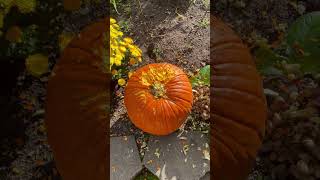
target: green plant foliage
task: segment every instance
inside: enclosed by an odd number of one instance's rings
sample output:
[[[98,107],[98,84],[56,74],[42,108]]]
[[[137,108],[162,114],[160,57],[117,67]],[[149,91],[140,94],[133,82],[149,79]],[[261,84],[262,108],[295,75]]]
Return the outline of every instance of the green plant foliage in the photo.
[[[257,62],[256,60],[258,70],[259,70],[262,75],[278,75],[282,74],[282,73],[281,69],[277,68],[277,65],[282,61],[286,60],[288,59],[282,56],[281,56],[272,50],[268,44],[266,42],[262,41],[258,43],[258,49],[254,52]]]
[[[320,11],[316,11],[302,16],[295,21],[289,28],[288,33],[286,37],[286,42],[288,45],[288,53],[290,58],[300,64],[303,71],[308,72],[315,72],[320,71],[320,58],[319,60],[320,54]]]
[[[262,75],[279,75],[284,73],[283,67],[281,67],[280,62],[284,62],[288,64],[300,64],[301,70],[305,73],[315,73],[320,71],[320,11],[316,12],[313,12],[300,17],[291,25],[284,40],[281,44],[281,46],[275,49],[271,49],[266,41],[257,41],[258,48],[254,51],[257,62],[257,66],[259,70]]]
[[[117,9],[117,6],[118,0],[110,0],[110,2],[113,6],[115,10],[117,13],[118,15],[119,13]]]
[[[31,13],[23,14],[15,8],[12,8],[6,16],[4,23],[3,30],[2,28],[3,34],[0,38],[0,56],[15,58],[26,58],[28,55],[36,53],[42,53],[46,54],[50,52],[54,51],[60,47],[56,46],[57,42],[57,36],[61,33],[62,27],[62,23],[56,17],[61,13],[62,7],[56,0],[48,0],[44,1],[37,1],[37,6],[36,11]],[[8,29],[14,25],[19,27],[22,31],[21,42],[17,43],[11,43],[5,39],[5,34]]]
[[[198,86],[202,86],[202,85],[206,86],[210,86],[210,65],[207,65],[201,69],[200,70],[195,76],[190,79],[191,83],[193,87]]]
[[[127,21],[123,20],[119,22],[120,27],[123,32],[125,33],[129,33],[130,29],[129,21]]]
[[[149,171],[148,170],[144,170],[133,179],[135,180],[159,180],[159,178],[155,175]]]
[[[22,38],[22,42],[20,43],[10,43],[6,55],[10,57],[15,57],[13,56],[20,57],[24,57],[30,54],[36,53],[36,52],[41,50],[40,42],[39,41],[38,37],[39,33],[38,30],[38,26],[34,25],[31,25],[23,30]]]

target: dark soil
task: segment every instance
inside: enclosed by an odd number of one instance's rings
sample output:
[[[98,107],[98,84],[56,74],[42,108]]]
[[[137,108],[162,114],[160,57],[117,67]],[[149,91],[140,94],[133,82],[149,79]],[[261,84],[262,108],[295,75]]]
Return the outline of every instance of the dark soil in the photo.
[[[241,36],[243,40],[249,44],[254,43],[255,36],[259,36],[267,39],[272,42],[278,39],[279,33],[283,33],[291,22],[292,22],[300,15],[297,8],[290,4],[289,0],[243,0],[244,1],[237,0],[233,1],[223,0],[218,0],[213,3],[213,13],[219,17],[227,23]],[[305,2],[299,1],[300,2],[296,4],[300,4],[304,7]]]
[[[194,72],[198,69],[209,63],[209,41],[210,34],[209,21],[209,6],[205,6],[204,1],[195,1],[195,2],[180,0],[176,1],[162,0],[149,1],[145,0],[140,0],[140,3],[133,2],[126,6],[128,12],[120,12],[119,20],[125,20],[129,22],[130,36],[134,37],[137,43],[144,53],[144,60],[142,65],[157,62],[166,62],[174,64],[182,68],[187,72]]]
[[[22,60],[16,59],[11,61],[8,59],[0,59],[0,80],[2,83],[2,87],[0,90],[0,118],[1,116],[0,125],[0,139],[7,137],[24,137],[24,125],[22,121],[12,116],[18,111],[19,107],[17,104],[17,98],[14,97],[17,93],[16,87],[17,79],[20,73],[24,68],[24,64]]]

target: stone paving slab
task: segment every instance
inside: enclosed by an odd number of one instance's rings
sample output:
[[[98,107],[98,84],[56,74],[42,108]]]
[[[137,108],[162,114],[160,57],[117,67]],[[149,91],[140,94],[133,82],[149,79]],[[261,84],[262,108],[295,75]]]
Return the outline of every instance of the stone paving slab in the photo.
[[[110,140],[110,174],[110,180],[130,180],[139,173],[142,169],[142,165],[139,154],[138,150],[134,136],[125,136],[121,137],[111,137]]]
[[[206,174],[210,169],[210,157],[209,136],[205,135],[200,132],[190,132],[184,133],[178,137],[178,133],[174,133],[170,135],[166,136],[151,136],[149,140],[148,145],[149,151],[147,151],[144,157],[143,163],[150,171],[156,175],[161,179],[176,180],[198,180]]]
[[[210,173],[211,172],[207,172],[204,176],[199,179],[202,180],[210,180],[210,176],[211,178]]]

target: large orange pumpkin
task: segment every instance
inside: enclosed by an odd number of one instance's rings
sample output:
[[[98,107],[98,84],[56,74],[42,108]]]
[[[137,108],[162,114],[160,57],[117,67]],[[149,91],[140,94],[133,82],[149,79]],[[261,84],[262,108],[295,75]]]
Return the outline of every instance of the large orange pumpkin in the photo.
[[[91,25],[83,30],[78,37],[71,41],[64,51],[59,61],[55,66],[48,84],[47,91],[46,114],[46,122],[48,133],[48,141],[53,151],[55,161],[58,169],[64,180],[104,180],[109,178],[109,172],[108,166],[109,161],[107,158],[109,153],[108,142],[109,138],[106,133],[108,126],[108,118],[107,109],[109,94],[110,73],[105,73],[105,70],[102,55],[104,44],[104,35],[107,31],[109,26],[109,19],[105,19]]]
[[[155,64],[150,64],[139,69],[131,76],[125,89],[125,97],[124,101],[130,119],[137,127],[148,133],[156,135],[166,135],[171,133],[178,129],[182,125],[191,109],[193,97],[191,85],[187,76],[181,69],[171,64],[165,63],[159,63]]]
[[[250,171],[258,150],[261,144],[265,129],[266,113],[266,106],[261,79],[256,69],[249,51],[243,44],[240,39],[231,29],[214,17],[211,17],[211,42],[212,72],[211,76],[212,80],[211,90],[210,90],[212,98],[211,107],[211,117],[213,120],[211,135],[212,135],[212,153],[211,166],[214,180],[245,180]]]

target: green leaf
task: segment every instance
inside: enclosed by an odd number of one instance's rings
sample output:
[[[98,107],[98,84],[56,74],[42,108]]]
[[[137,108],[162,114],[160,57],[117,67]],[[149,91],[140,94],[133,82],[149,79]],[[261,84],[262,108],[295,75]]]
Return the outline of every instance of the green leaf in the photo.
[[[275,67],[278,63],[284,60],[286,60],[288,59],[282,56],[281,56],[273,51],[266,42],[262,42],[262,41],[258,43],[259,48],[254,52],[257,62],[257,67],[260,73],[264,75],[278,75],[282,74],[282,71]]]
[[[288,51],[290,58],[300,64],[303,71],[308,72],[314,73],[315,72],[320,71],[320,58],[319,60],[320,54],[320,11],[314,11],[316,12],[309,13],[298,18],[290,27],[288,33],[286,37],[286,42],[289,46]]]
[[[148,170],[141,170],[143,171],[139,173],[134,179],[135,180],[159,180],[159,178]]]
[[[119,13],[117,9],[117,4],[116,0],[110,0],[110,1],[114,8],[117,13],[118,15]]]
[[[193,87],[196,86],[202,85],[209,86],[210,86],[210,65],[208,65],[206,66],[201,69],[200,70],[195,76],[190,79],[192,80],[190,80]]]

